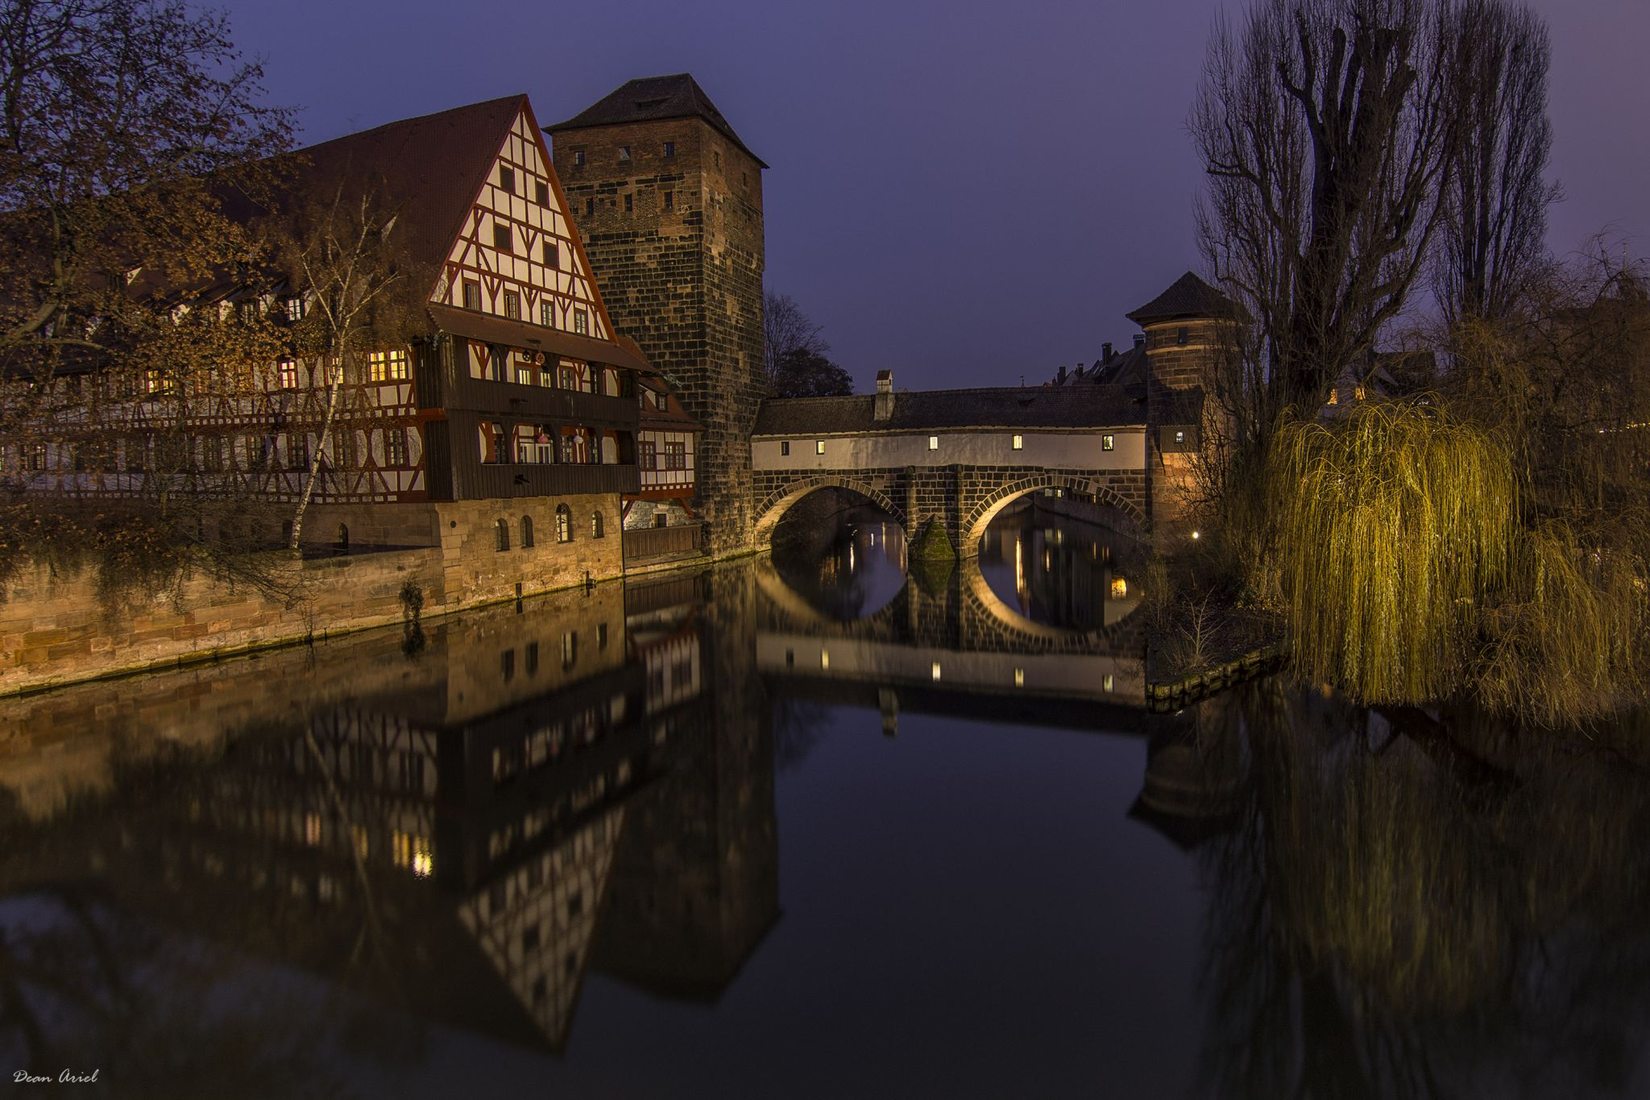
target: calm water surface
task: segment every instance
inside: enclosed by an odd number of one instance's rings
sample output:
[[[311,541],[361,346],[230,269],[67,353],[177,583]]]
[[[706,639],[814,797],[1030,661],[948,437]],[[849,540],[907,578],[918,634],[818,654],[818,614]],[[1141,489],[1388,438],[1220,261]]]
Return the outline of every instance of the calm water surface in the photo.
[[[77,1095],[167,1096],[972,1097],[1545,1097],[1650,1095],[1650,790],[1634,730],[1607,731],[1585,749],[1529,742],[1472,715],[1360,710],[1274,682],[1250,685],[1172,717],[1144,712],[1138,551],[1124,537],[1051,514],[1048,503],[999,517],[973,566],[909,571],[897,526],[862,511],[810,529],[768,560],[579,593],[206,669],[91,686],[0,704],[0,1091],[40,1095],[13,1072],[100,1071]]]

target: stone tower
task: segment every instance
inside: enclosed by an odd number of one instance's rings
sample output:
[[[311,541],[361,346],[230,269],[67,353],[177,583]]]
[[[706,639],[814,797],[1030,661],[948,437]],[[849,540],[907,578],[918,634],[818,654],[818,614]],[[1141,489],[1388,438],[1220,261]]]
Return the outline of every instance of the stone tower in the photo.
[[[719,554],[747,547],[751,541],[749,436],[760,395],[763,351],[762,293],[765,256],[761,174],[766,165],[751,152],[689,74],[632,80],[573,118],[551,127],[554,162],[615,329],[633,340],[674,386],[688,412],[703,424],[696,455],[697,506],[706,521],[710,550]]]
[[[1170,533],[1180,525],[1196,495],[1196,457],[1220,427],[1209,417],[1217,415],[1217,404],[1208,398],[1215,370],[1234,347],[1232,327],[1238,308],[1231,299],[1189,271],[1160,295],[1126,315],[1144,330],[1147,392],[1147,505],[1155,532]]]

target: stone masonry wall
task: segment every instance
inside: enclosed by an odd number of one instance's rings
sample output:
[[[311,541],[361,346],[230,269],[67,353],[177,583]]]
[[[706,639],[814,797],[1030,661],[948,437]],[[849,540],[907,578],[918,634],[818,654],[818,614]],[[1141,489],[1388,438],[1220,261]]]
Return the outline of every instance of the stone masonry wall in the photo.
[[[688,411],[704,425],[697,447],[697,507],[707,521],[711,550],[720,553],[747,548],[751,535],[749,437],[759,397],[762,355],[762,279],[765,257],[760,166],[737,146],[698,119],[677,119],[567,131],[556,135],[552,156],[616,332],[635,340],[652,363],[671,381]],[[664,142],[675,142],[675,156],[663,157]],[[630,149],[629,160],[619,160],[620,146]],[[583,151],[584,165],[575,165],[575,151]]]
[[[407,531],[426,530],[439,537],[439,545],[371,552],[357,533],[374,530],[370,518],[351,515],[351,552],[295,561],[272,555],[270,569],[291,600],[267,597],[245,588],[235,590],[204,576],[191,577],[177,592],[142,594],[138,606],[119,614],[103,607],[89,574],[61,575],[43,567],[25,570],[0,593],[0,694],[172,664],[185,659],[293,643],[334,632],[402,622],[401,588],[410,582],[420,588],[427,616],[622,576],[622,533],[617,495],[596,495],[383,506],[399,510],[388,527]],[[557,542],[555,506],[569,506],[572,540]],[[318,508],[314,528],[330,542],[340,517]],[[498,550],[498,520],[508,523],[509,549]],[[524,547],[522,517],[532,518],[534,546]],[[594,514],[602,515],[602,538],[594,537]]]
[[[771,520],[773,511],[788,494],[809,486],[837,486],[861,493],[880,505],[885,500],[912,539],[933,519],[939,520],[955,548],[964,549],[970,523],[991,503],[1047,487],[1082,493],[1096,492],[1102,502],[1117,506],[1141,525],[1147,513],[1147,476],[1142,470],[1056,470],[1026,466],[955,466],[831,471],[762,470],[754,472],[752,484],[752,513],[758,521]],[[1008,486],[1021,490],[1002,495]]]

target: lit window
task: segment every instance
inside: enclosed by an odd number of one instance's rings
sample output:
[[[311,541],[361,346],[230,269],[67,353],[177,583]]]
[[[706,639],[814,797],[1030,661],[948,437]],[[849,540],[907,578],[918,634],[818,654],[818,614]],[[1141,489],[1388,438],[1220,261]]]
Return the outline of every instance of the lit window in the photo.
[[[1103,434],[1101,438],[1102,451],[1113,451],[1115,448],[1115,437],[1111,434]]]
[[[1178,446],[1186,444],[1186,431],[1182,429],[1177,429],[1174,433],[1174,443]]]
[[[548,242],[543,245],[542,253],[543,257],[543,263],[550,268],[559,269],[559,244],[554,242]]]
[[[1328,398],[1326,403],[1329,405],[1338,405],[1338,390],[1335,388],[1331,388],[1329,392]]]
[[[507,318],[519,320],[521,315],[520,296],[517,291],[504,291],[503,300],[504,313]]]
[[[1012,441],[1011,445],[1012,449],[1017,451],[1023,449],[1023,439],[1022,435],[1016,434],[1012,436]]]
[[[280,359],[277,364],[277,386],[282,389],[295,389],[297,385],[297,362],[292,359]],[[158,372],[149,372],[153,374]],[[153,390],[149,392],[157,392]]]
[[[548,302],[541,303],[540,318],[541,325],[545,327],[554,327],[554,308],[552,303]]]
[[[618,146],[618,160],[621,162],[629,162],[631,159],[631,146]]]
[[[928,450],[933,451],[937,451],[939,447],[939,437],[936,435],[932,435],[928,437]]]
[[[566,504],[558,505],[555,513],[556,529],[556,535],[558,543],[569,543],[573,541],[571,518],[571,512]]]
[[[145,371],[143,386],[145,394],[161,394],[167,392],[169,388],[167,379],[164,370],[157,368],[150,368]],[[283,389],[291,387],[283,385]],[[282,363],[290,362],[284,359]]]
[[[666,159],[673,159],[676,154],[676,144],[672,141],[665,141],[663,144],[663,157]]]
[[[589,329],[589,321],[587,311],[581,308],[575,310],[573,314],[574,328],[574,333],[582,335],[588,335]]]
[[[780,452],[781,456],[790,456],[790,441],[782,441],[780,444]]]
[[[499,181],[498,186],[504,191],[514,194],[514,171],[512,167],[500,165],[499,170]]]
[[[1354,389],[1354,399],[1357,401],[1366,401],[1367,393],[1366,387],[1362,384],[1357,384]]]
[[[493,243],[496,250],[506,253],[513,253],[513,237],[511,227],[505,224],[495,223],[493,229]]]
[[[286,299],[284,305],[285,313],[289,321],[296,322],[302,320],[305,315],[305,300],[302,295],[296,295]]]
[[[816,443],[816,455],[824,455],[826,446],[825,441],[819,439]]]
[[[591,522],[591,537],[594,539],[601,539],[605,537],[605,523],[604,518],[601,512],[597,511],[592,513]]]
[[[1111,581],[1109,587],[1110,597],[1114,599],[1122,599],[1127,597],[1128,593],[1128,587],[1126,579],[1122,577],[1114,577]]]
[[[392,380],[406,380],[410,375],[408,352],[404,349],[386,351],[368,352],[369,382],[384,382]]]

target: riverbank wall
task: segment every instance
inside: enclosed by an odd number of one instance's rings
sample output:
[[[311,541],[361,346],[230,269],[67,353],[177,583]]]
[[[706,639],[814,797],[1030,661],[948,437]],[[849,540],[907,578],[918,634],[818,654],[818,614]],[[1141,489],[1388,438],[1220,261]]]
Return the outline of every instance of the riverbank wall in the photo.
[[[161,591],[121,591],[114,600],[102,593],[92,570],[65,571],[38,564],[18,571],[0,592],[0,696],[51,688],[77,682],[199,662],[458,611],[620,578],[625,572],[617,513],[593,521],[604,501],[577,501],[569,531],[558,531],[554,516],[541,516],[537,527],[523,526],[520,514],[501,514],[495,501],[441,505],[432,520],[429,545],[390,548],[355,545],[347,553],[321,550],[297,560],[277,551],[249,564],[269,580],[261,589],[196,573]]]

